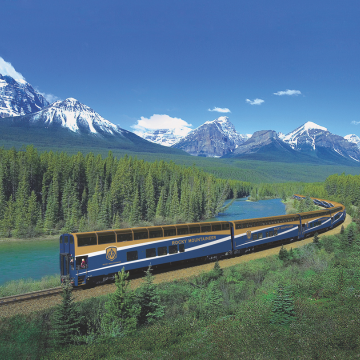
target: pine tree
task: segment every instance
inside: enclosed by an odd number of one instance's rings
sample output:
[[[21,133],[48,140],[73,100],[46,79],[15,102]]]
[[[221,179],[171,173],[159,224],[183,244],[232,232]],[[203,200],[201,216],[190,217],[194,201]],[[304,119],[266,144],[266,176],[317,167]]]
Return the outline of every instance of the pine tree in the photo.
[[[158,291],[156,287],[153,283],[153,276],[151,273],[151,267],[150,265],[145,273],[145,282],[139,290],[138,295],[138,299],[141,310],[140,311],[138,319],[140,324],[151,323],[157,319],[161,318],[164,314],[164,307],[161,303],[160,298]]]
[[[317,232],[315,232],[313,239],[313,243],[317,248],[321,248],[321,244],[319,240],[319,237]]]
[[[11,195],[9,200],[6,203],[3,218],[0,224],[0,229],[2,234],[6,237],[11,237],[14,229],[15,221],[15,217],[14,215],[15,211],[15,207],[12,195]]]
[[[149,170],[146,180],[145,185],[145,194],[146,214],[146,220],[149,221],[153,220],[155,216],[156,210],[155,195],[154,182],[151,170]]]
[[[353,226],[349,226],[347,237],[348,245],[351,246],[355,238],[355,234],[354,231]]]
[[[139,193],[138,189],[136,189],[134,198],[133,199],[130,216],[129,218],[129,222],[133,225],[139,222],[140,220],[141,213],[140,210],[140,202]]]
[[[166,217],[166,202],[165,187],[162,187],[156,210],[156,217]]]
[[[282,245],[282,246],[279,252],[279,256],[278,254],[280,260],[288,260],[289,256],[287,249]]]
[[[140,309],[138,305],[136,304],[134,294],[127,289],[131,282],[128,281],[129,273],[125,273],[124,266],[121,271],[115,274],[115,280],[116,290],[114,294],[110,294],[108,302],[105,303],[106,312],[102,319],[102,326],[106,333],[114,335],[121,333],[131,333],[136,329],[137,323],[137,316],[139,315]]]
[[[290,291],[280,284],[277,291],[277,297],[274,299],[273,304],[272,312],[270,320],[270,324],[285,325],[296,319],[295,318],[294,302],[291,296],[291,291]]]
[[[80,327],[80,323],[82,319],[79,314],[72,295],[72,287],[68,280],[65,280],[61,287],[63,288],[62,295],[62,302],[57,307],[54,312],[52,320],[53,326],[53,334],[55,342],[58,346],[64,346],[70,344],[74,342],[74,336],[78,334]]]

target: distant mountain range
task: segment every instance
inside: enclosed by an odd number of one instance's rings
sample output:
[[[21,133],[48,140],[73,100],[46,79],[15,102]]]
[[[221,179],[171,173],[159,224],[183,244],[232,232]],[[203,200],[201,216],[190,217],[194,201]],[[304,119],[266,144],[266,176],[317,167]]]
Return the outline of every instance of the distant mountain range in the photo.
[[[263,130],[250,134],[239,134],[227,116],[222,116],[214,120],[206,122],[197,128],[183,135],[178,135],[174,129],[163,129],[142,133],[141,137],[114,124],[102,117],[92,109],[73,98],[69,98],[49,104],[43,96],[24,80],[16,80],[9,76],[0,75],[0,145],[9,142],[41,144],[59,145],[66,148],[82,145],[86,147],[98,147],[110,149],[121,149],[138,152],[162,153],[183,155],[187,153],[195,156],[236,158],[286,162],[304,162],[354,165],[360,163],[360,138],[352,133],[344,137],[330,133],[327,129],[312,122],[308,122],[287,134],[270,130]]]
[[[62,101],[57,101],[51,104],[29,84],[22,80],[14,80],[11,76],[0,76],[0,111],[1,115],[0,124],[0,144],[27,144],[31,143],[36,146],[61,148],[66,150],[80,148],[87,148],[120,149],[135,152],[164,153],[164,146],[147,141],[131,132],[123,129],[102,117],[92,109],[73,98],[69,98]],[[166,152],[171,154],[188,155],[183,151],[167,147]]]

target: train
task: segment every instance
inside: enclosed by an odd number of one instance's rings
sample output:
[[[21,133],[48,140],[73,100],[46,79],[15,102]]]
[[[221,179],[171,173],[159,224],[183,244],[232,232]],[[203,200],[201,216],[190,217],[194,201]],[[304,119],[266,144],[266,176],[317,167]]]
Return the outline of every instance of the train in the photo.
[[[321,208],[310,212],[252,219],[228,221],[217,221],[157,226],[141,227],[77,233],[69,233],[60,235],[60,267],[61,281],[68,279],[74,287],[101,283],[114,279],[114,275],[124,267],[126,271],[136,271],[148,268],[150,264],[154,268],[162,266],[176,266],[184,262],[203,260],[214,260],[232,256],[240,255],[253,250],[261,250],[265,248],[303,239],[312,235],[316,232],[321,233],[341,224],[346,218],[346,209],[342,204],[331,201],[315,198],[311,198],[313,202]],[[304,196],[296,194],[292,198],[303,200]]]

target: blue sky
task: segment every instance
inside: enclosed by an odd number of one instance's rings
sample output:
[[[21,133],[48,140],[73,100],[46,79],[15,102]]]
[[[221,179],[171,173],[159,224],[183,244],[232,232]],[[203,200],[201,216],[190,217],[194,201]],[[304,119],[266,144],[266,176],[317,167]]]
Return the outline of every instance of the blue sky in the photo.
[[[178,0],[85,1],[1,0],[1,27],[0,56],[37,89],[54,99],[73,97],[92,108],[105,118],[125,129],[134,131],[134,126],[161,127],[165,124],[175,127],[195,127],[226,114],[239,133],[252,133],[257,130],[270,129],[287,133],[306,122],[311,121],[326,127],[333,133],[344,136],[350,133],[360,134],[360,4],[358,0],[339,2],[318,1],[260,0],[256,1]],[[0,63],[3,72],[6,64]]]

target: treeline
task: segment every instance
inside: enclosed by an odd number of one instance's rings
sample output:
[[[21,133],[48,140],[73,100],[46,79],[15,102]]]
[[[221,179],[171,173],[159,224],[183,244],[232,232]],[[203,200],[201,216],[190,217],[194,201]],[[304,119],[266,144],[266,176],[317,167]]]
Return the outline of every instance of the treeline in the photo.
[[[336,201],[344,205],[345,205],[347,212],[352,216],[357,216],[357,209],[360,205],[360,175],[345,175],[343,172],[341,175],[337,174],[331,175],[322,183],[294,183],[262,184],[254,185],[250,193],[250,200],[256,201],[257,200],[275,198],[282,198],[284,201],[296,193],[307,196],[315,197],[323,199]]]
[[[63,152],[59,153],[45,152],[40,155],[33,146],[28,146],[25,151],[8,150],[0,149],[0,236],[30,237],[45,233],[52,233],[60,231],[85,231],[174,222],[191,222],[213,217],[218,213],[226,199],[247,196],[251,189],[251,184],[246,182],[218,179],[213,175],[203,172],[194,166],[190,167],[179,166],[172,162],[156,161],[152,163],[126,156],[117,160],[110,151],[106,158],[89,153],[85,156],[81,153],[70,156]]]

